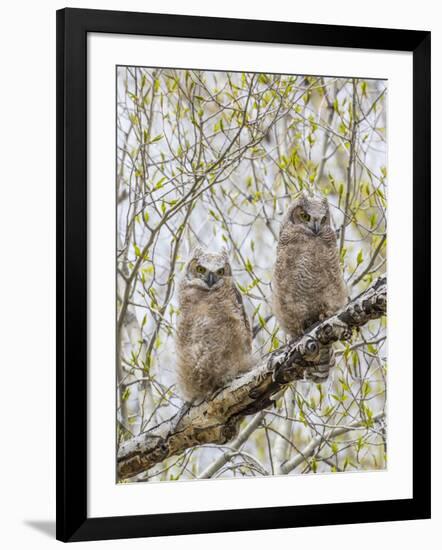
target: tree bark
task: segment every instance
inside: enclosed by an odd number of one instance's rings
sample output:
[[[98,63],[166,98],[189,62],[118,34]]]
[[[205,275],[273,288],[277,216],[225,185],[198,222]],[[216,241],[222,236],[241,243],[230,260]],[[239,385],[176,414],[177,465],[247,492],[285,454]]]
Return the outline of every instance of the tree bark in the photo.
[[[348,303],[341,311],[311,328],[298,340],[276,350],[249,372],[234,380],[205,401],[190,408],[180,420],[175,416],[153,428],[121,444],[117,458],[117,469],[119,481],[135,476],[170,457],[181,453],[189,448],[205,444],[225,444],[237,435],[240,422],[244,416],[256,413],[272,405],[275,395],[293,381],[308,379],[310,369],[314,368],[323,346],[338,341],[344,341],[351,338],[353,329],[364,325],[370,320],[379,318],[386,313],[387,297],[387,277],[381,277],[361,295]]]

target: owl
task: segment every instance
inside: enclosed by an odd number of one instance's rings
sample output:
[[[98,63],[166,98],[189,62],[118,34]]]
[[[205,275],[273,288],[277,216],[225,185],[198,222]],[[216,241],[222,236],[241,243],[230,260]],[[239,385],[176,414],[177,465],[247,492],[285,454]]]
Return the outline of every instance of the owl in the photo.
[[[180,314],[176,334],[177,370],[178,389],[185,402],[190,403],[205,399],[231,379],[251,368],[252,338],[251,326],[244,307],[241,295],[234,282],[227,252],[213,253],[197,248],[192,254],[186,266],[184,275],[179,285],[179,304]]]
[[[299,338],[312,325],[332,315],[347,303],[348,295],[340,264],[335,232],[331,225],[329,206],[326,198],[322,197],[309,196],[304,193],[288,207],[283,220],[279,236],[272,286],[273,290],[273,310],[276,318],[285,333],[294,339]],[[322,349],[317,369],[311,371],[310,378],[317,383],[328,378],[329,369],[334,365],[334,354],[331,346]]]

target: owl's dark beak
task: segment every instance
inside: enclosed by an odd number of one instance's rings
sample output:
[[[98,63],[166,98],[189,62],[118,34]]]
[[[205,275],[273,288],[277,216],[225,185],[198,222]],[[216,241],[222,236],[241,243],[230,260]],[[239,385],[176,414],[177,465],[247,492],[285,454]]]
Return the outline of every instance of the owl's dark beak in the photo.
[[[313,228],[312,226],[313,232],[317,235],[319,233],[320,229],[320,221],[318,220],[314,220],[313,223]]]
[[[210,289],[218,280],[218,277],[214,274],[215,273],[209,272],[206,278],[206,282]]]

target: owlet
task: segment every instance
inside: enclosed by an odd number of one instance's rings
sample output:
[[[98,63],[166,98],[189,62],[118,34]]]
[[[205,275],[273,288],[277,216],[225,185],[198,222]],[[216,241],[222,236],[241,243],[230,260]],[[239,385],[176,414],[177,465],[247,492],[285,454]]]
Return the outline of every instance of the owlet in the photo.
[[[303,193],[295,202],[290,205],[285,215],[279,235],[273,281],[273,307],[276,318],[284,331],[293,339],[301,337],[306,330],[316,323],[332,315],[346,304],[348,295],[340,265],[335,232],[331,226],[329,206],[326,198],[310,197]],[[318,366],[309,373],[309,378],[316,382],[326,381],[330,369],[334,364],[334,351],[330,345],[322,350]]]
[[[182,396],[186,402],[191,402],[209,397],[214,391],[239,374],[251,369],[252,335],[250,323],[244,308],[242,297],[233,280],[231,268],[226,250],[221,253],[210,253],[197,247],[186,266],[184,276],[179,285],[179,303],[180,313],[176,336],[177,367],[178,387]]]

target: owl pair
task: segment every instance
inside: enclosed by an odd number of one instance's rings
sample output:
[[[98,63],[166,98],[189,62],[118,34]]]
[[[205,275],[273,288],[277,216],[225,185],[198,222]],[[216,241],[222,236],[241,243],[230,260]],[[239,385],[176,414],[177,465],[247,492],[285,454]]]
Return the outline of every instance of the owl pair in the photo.
[[[178,383],[181,395],[188,402],[206,398],[230,380],[252,368],[252,332],[250,323],[243,304],[242,297],[234,282],[227,252],[210,253],[197,247],[188,263],[179,286],[180,314],[176,337]],[[341,271],[335,231],[331,227],[329,205],[325,198],[310,197],[303,193],[287,210],[280,231],[272,281],[273,297],[273,312],[282,329],[291,338],[299,338],[309,327],[333,314],[347,302],[347,290]],[[325,380],[334,361],[333,349],[329,346],[321,350],[321,359],[310,372],[310,378],[317,383]]]

